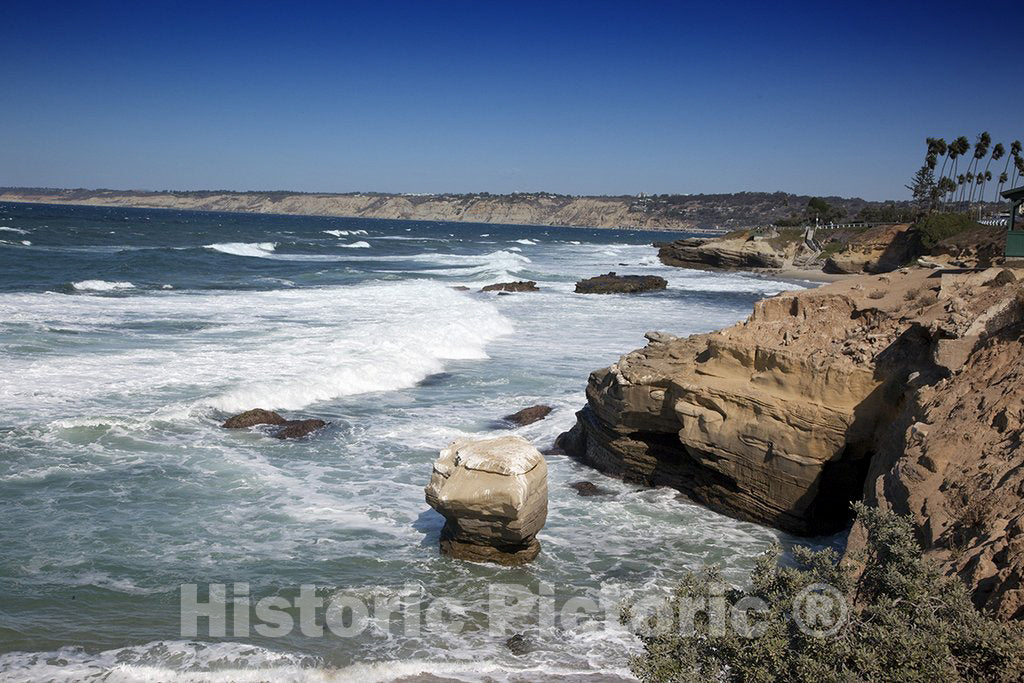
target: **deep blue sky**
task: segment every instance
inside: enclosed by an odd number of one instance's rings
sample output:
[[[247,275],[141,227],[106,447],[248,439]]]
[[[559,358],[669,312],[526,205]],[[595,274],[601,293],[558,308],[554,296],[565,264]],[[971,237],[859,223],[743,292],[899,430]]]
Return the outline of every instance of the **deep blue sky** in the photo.
[[[746,2],[654,3],[402,2],[221,5],[174,2],[104,3],[0,2],[0,185],[169,189],[289,189],[315,191],[371,190],[405,192],[542,190],[594,194],[775,190],[879,198],[907,196],[903,185],[922,160],[924,137],[991,132],[996,142],[1024,136],[1024,2]]]

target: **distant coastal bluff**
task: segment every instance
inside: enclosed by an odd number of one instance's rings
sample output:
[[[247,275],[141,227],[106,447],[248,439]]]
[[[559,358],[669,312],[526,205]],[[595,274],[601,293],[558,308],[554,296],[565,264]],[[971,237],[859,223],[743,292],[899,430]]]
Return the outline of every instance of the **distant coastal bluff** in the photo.
[[[480,193],[408,194],[366,192],[334,193],[199,191],[163,191],[33,188],[0,188],[0,201],[140,208],[149,208],[386,219],[528,225],[686,231],[719,231],[769,224],[790,215],[794,208],[806,205],[810,197],[780,192],[745,192],[726,194],[583,196],[538,192],[503,194]],[[845,210],[849,215],[884,204],[856,198],[828,197],[829,203]]]

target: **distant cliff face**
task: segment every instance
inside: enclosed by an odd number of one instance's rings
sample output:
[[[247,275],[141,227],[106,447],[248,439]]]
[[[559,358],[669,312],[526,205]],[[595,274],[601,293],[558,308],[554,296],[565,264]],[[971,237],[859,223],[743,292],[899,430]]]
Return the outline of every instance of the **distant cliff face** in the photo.
[[[591,197],[536,193],[504,195],[477,194],[399,195],[368,193],[336,194],[313,194],[278,192],[158,192],[95,190],[68,190],[37,188],[0,188],[0,201],[11,201],[153,208],[418,220],[618,228],[685,230],[718,228],[725,229],[766,224],[788,215],[794,208],[805,206],[809,197],[777,193],[744,193],[713,195],[682,195]],[[843,206],[850,216],[872,203],[857,199],[828,198],[832,204]]]
[[[967,581],[976,602],[1011,618],[1024,618],[1024,404],[1024,290],[1019,281],[1024,271],[992,270],[946,274],[922,269],[849,279],[817,289],[761,300],[749,320],[718,332],[681,339],[649,332],[649,345],[590,375],[586,404],[575,427],[558,442],[571,455],[608,472],[648,485],[669,485],[718,510],[802,534],[839,531],[850,520],[849,502],[860,499],[913,516],[927,553]],[[851,537],[851,551],[860,548],[857,528]]]

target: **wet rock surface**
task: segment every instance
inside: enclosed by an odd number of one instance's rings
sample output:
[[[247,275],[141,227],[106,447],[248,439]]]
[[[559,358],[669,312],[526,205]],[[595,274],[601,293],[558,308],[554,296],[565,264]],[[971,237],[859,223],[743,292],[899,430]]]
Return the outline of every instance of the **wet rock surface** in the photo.
[[[580,497],[587,497],[611,495],[612,491],[603,488],[598,486],[592,482],[588,481],[579,481],[566,485],[570,488],[575,490]]]
[[[667,289],[667,283],[666,279],[656,276],[626,275],[617,275],[614,271],[606,274],[581,280],[576,283],[575,293],[592,294],[635,293]]]
[[[328,425],[324,420],[318,419],[305,419],[303,420],[292,420],[288,421],[272,434],[276,438],[281,439],[302,438]]]
[[[514,282],[497,283],[485,286],[479,291],[484,292],[489,292],[493,291],[502,292],[535,292],[540,290],[535,281],[516,281]]]
[[[328,425],[325,421],[318,419],[289,420],[272,411],[261,409],[252,409],[231,417],[222,424],[222,428],[233,429],[249,428],[260,425],[269,425],[278,428],[270,431],[270,436],[280,439],[301,438]]]
[[[523,655],[529,653],[532,648],[531,648],[529,640],[522,634],[515,634],[506,640],[506,646],[514,655]]]
[[[233,429],[248,428],[253,426],[266,424],[271,425],[281,425],[288,421],[277,413],[272,411],[261,409],[252,409],[231,417],[222,424],[222,428]]]
[[[505,422],[515,426],[525,426],[537,422],[546,418],[552,411],[552,407],[545,405],[534,405],[505,416],[501,419]]]

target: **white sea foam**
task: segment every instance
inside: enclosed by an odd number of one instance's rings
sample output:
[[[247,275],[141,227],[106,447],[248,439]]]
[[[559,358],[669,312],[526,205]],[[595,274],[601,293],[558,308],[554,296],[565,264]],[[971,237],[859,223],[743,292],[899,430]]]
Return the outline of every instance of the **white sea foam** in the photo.
[[[272,242],[263,242],[259,243],[217,243],[204,246],[205,248],[236,256],[240,256],[266,258],[275,251],[277,244]]]
[[[22,229],[6,226],[0,226],[0,231],[11,232],[22,234],[28,234],[28,231]]]
[[[85,281],[74,282],[72,285],[75,290],[82,291],[108,291],[130,289],[136,288],[133,283],[124,281],[117,282],[113,282],[101,280],[83,280]]]
[[[166,640],[108,650],[93,654],[75,646],[47,652],[12,652],[0,655],[0,673],[6,681],[16,682],[96,680],[130,683],[165,681],[197,683],[261,683],[269,680],[299,683],[329,681],[359,681],[363,683],[386,683],[403,680],[418,680],[424,676],[434,676],[448,680],[469,682],[482,680],[526,682],[547,680],[584,681],[628,681],[633,679],[626,669],[573,669],[556,666],[482,660],[478,657],[462,662],[411,659],[354,664],[343,668],[326,667],[317,657],[277,651],[237,642],[206,642]]]
[[[337,246],[345,248],[370,248],[371,245],[365,241],[358,241],[348,244],[338,244]]]
[[[28,240],[22,240],[21,243],[22,245],[27,246],[31,246],[32,244],[32,242]]]
[[[123,326],[151,325],[153,321],[186,323],[210,329],[198,347],[181,337],[167,337],[168,343],[155,345],[143,338],[133,345],[130,337],[122,337],[126,347],[105,352],[69,352],[40,365],[31,358],[0,355],[0,375],[8,377],[0,392],[5,404],[54,410],[53,418],[74,415],[75,406],[90,406],[91,412],[108,400],[112,408],[128,400],[151,410],[160,406],[159,393],[174,391],[199,404],[228,411],[259,407],[293,409],[342,396],[407,387],[444,368],[446,360],[486,358],[485,346],[513,328],[491,303],[464,296],[439,283],[408,281],[346,287],[281,289],[267,292],[188,292],[130,297],[63,297],[51,294],[17,293],[0,295],[0,321],[47,329],[51,320],[60,320],[63,329],[87,331],[108,329],[114,335]],[[112,289],[115,283],[101,283],[98,287]]]
[[[347,236],[364,235],[368,234],[366,230],[324,230],[323,233],[331,235],[337,237]]]
[[[525,245],[536,245],[537,243],[536,241],[529,239],[524,238],[524,239],[513,240],[517,243]]]

